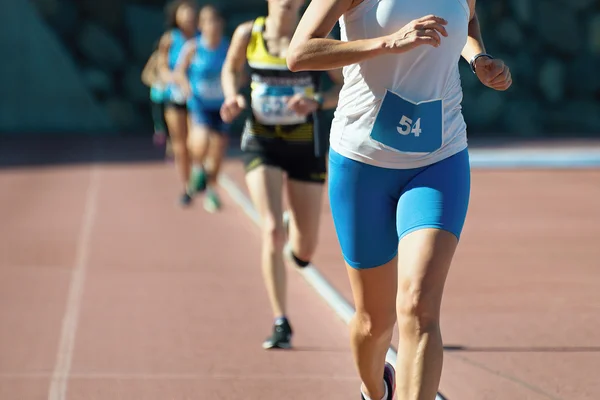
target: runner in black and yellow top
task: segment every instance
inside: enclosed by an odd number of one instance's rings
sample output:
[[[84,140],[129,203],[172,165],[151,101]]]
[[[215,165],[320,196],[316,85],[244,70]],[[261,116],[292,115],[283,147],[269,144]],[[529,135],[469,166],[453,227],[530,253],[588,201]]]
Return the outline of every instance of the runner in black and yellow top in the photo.
[[[318,93],[322,72],[291,72],[287,67],[285,58],[288,46],[300,17],[299,12],[306,0],[268,0],[268,15],[240,25],[234,33],[222,75],[222,83],[226,99],[221,110],[222,119],[231,123],[246,107],[246,101],[240,93],[241,79],[247,63],[251,76],[251,114],[246,123],[242,138],[242,147],[246,169],[246,181],[254,204],[261,216],[262,234],[262,271],[275,319],[273,334],[263,344],[263,348],[290,348],[292,329],[286,315],[286,278],[283,252],[298,267],[308,266],[316,248],[326,170],[326,156],[315,157],[315,113],[320,108],[335,108],[343,78],[340,70],[328,71],[335,84],[327,93]],[[287,239],[282,216],[283,212],[282,195],[284,187],[284,173],[287,177],[285,188],[290,210]]]

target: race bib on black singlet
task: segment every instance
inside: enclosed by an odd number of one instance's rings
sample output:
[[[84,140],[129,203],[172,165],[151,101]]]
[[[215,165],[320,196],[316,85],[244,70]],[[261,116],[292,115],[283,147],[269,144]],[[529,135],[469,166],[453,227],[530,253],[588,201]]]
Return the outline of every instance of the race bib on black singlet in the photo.
[[[402,152],[419,153],[431,153],[441,148],[443,135],[443,103],[442,99],[414,103],[390,91],[386,91],[370,135],[372,139],[386,146]]]
[[[270,86],[266,84],[255,82],[252,89],[252,108],[254,116],[259,123],[267,125],[288,125],[301,124],[307,122],[307,117],[299,115],[288,108],[287,103],[295,94],[300,94],[307,95],[312,91],[312,87],[294,86]]]

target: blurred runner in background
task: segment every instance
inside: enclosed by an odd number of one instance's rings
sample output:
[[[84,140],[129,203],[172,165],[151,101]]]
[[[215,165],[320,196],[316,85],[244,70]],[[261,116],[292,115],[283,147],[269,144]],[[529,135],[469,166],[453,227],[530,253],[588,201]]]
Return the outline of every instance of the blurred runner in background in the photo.
[[[221,72],[229,46],[229,40],[224,37],[224,19],[217,9],[210,4],[200,9],[199,20],[200,35],[188,42],[182,51],[181,60],[176,69],[176,78],[185,95],[188,99],[188,146],[192,162],[191,178],[189,188],[192,194],[206,190],[203,207],[210,212],[218,210],[221,204],[217,191],[217,180],[219,171],[227,149],[229,125],[222,120],[220,111],[224,98],[221,82]]]
[[[176,0],[166,6],[167,30],[160,40],[158,51],[158,66],[161,79],[166,85],[165,117],[172,145],[176,166],[179,172],[183,191],[179,201],[182,206],[187,206],[191,203],[193,190],[190,186],[190,171],[191,167],[187,144],[188,135],[187,116],[187,99],[183,91],[179,86],[175,78],[174,70],[180,58],[181,51],[187,41],[199,35],[197,27],[197,10],[194,3],[190,0]]]

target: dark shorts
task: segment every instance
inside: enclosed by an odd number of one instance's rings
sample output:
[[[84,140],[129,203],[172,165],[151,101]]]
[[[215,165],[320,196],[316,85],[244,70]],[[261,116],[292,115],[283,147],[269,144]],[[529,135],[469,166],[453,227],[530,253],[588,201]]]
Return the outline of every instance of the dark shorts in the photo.
[[[185,103],[181,104],[171,101],[167,100],[164,104],[165,109],[173,108],[179,110],[188,112],[187,111],[187,104]]]
[[[188,102],[188,109],[191,119],[194,124],[204,126],[213,131],[220,133],[229,133],[230,125],[223,121],[220,115],[220,110],[211,110],[203,108],[199,101],[193,99]]]
[[[262,165],[278,168],[284,171],[287,175],[288,179],[303,182],[319,183],[322,184],[326,181],[326,156],[316,157],[312,146],[302,146],[297,148],[292,144],[284,151],[279,151],[266,149],[251,151],[245,151],[242,156],[246,172],[248,172]]]

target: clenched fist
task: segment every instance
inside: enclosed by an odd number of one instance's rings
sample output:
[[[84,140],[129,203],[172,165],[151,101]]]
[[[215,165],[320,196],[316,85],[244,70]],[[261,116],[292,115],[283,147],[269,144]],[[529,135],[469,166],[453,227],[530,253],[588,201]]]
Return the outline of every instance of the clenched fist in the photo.
[[[221,107],[220,113],[221,117],[225,123],[230,123],[237,118],[240,114],[246,107],[246,101],[243,95],[238,94],[238,95],[232,97],[226,98],[224,102]]]
[[[475,63],[475,72],[479,80],[486,86],[499,91],[506,91],[512,84],[512,76],[509,68],[501,59],[493,59],[484,56],[477,59]]]

